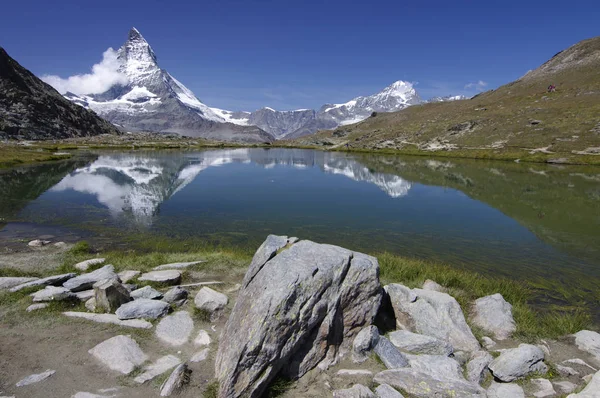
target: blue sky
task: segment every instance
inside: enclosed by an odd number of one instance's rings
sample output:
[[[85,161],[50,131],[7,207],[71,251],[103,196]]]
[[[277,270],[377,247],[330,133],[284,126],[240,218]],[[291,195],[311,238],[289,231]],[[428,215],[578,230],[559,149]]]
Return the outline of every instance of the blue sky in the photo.
[[[281,109],[315,108],[325,103],[345,102],[356,96],[375,93],[396,80],[416,82],[416,88],[424,99],[436,95],[475,94],[478,90],[493,88],[513,80],[541,64],[557,52],[581,40],[600,34],[600,1],[525,1],[480,2],[472,1],[381,1],[377,2],[323,1],[175,1],[131,0],[90,2],[79,0],[22,0],[3,3],[0,43],[14,58],[37,75],[50,74],[66,77],[87,72],[102,59],[102,53],[109,47],[117,48],[124,42],[131,26],[137,27],[155,50],[161,66],[186,85],[207,105],[234,110],[253,110],[265,106]]]

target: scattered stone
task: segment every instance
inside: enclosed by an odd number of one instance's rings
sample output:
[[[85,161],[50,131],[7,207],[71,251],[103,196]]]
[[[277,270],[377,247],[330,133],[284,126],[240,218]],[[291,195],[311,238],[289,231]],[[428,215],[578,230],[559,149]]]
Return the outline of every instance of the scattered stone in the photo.
[[[165,315],[168,313],[170,307],[168,303],[159,300],[141,299],[131,301],[122,305],[115,311],[118,318],[123,320],[128,319],[144,318],[149,319],[156,319]]]
[[[448,342],[437,339],[434,337],[413,333],[405,330],[400,330],[389,333],[389,340],[400,350],[415,354],[420,354],[443,355],[448,356],[453,353],[453,347]]]
[[[592,379],[594,375],[593,374],[590,374],[583,376],[582,379],[586,384],[590,382]]]
[[[396,318],[397,323],[399,328],[434,337],[449,342],[455,350],[476,351],[481,347],[466,322],[460,306],[453,297],[445,293],[435,291],[419,289],[410,289],[400,284],[389,284],[385,289],[390,299]]]
[[[379,358],[388,369],[402,368],[408,366],[408,360],[386,337],[380,336],[376,345],[375,346],[373,351],[377,354]]]
[[[490,338],[486,336],[483,336],[482,339],[484,347],[488,350],[489,350],[495,346],[496,346],[496,342]]]
[[[56,248],[63,249],[63,250],[68,248],[69,245],[67,243],[63,242],[58,242],[54,243],[54,245]]]
[[[596,398],[600,397],[600,372],[598,372],[593,375],[591,379],[586,386],[582,391],[576,394],[571,394],[566,398]]]
[[[118,275],[114,271],[114,265],[107,265],[92,272],[83,274],[75,277],[66,281],[63,286],[73,292],[76,292],[91,289],[96,282],[101,281],[107,279],[118,279]]]
[[[33,304],[27,307],[26,311],[29,312],[31,312],[37,310],[43,309],[49,306],[49,304],[47,303],[40,303],[38,304]]]
[[[260,396],[268,385],[277,374],[293,379],[299,378],[318,365],[320,369],[325,369],[339,359],[338,351],[349,349],[356,334],[366,326],[372,324],[382,298],[377,259],[373,257],[334,246],[303,240],[283,250],[277,251],[287,245],[287,238],[270,236],[261,246],[254,256],[244,279],[234,307],[220,338],[214,373],[220,382],[220,396]]]
[[[138,289],[138,286],[135,284],[123,284],[124,287],[131,293],[133,291]]]
[[[198,346],[210,345],[211,341],[211,339],[208,333],[204,330],[200,330],[194,342],[195,345]]]
[[[379,332],[376,326],[371,325],[361,330],[356,336],[353,341],[352,354],[353,361],[357,363],[361,363],[368,359],[368,355],[371,350],[377,345],[379,338]]]
[[[531,381],[532,386],[537,390],[532,395],[537,398],[542,398],[551,397],[556,395],[556,391],[554,389],[552,384],[549,380],[541,378],[533,379]]]
[[[459,378],[455,379],[447,379],[443,377],[434,375],[410,368],[403,368],[387,370],[379,373],[374,377],[375,383],[386,384],[399,389],[407,393],[411,396],[422,398],[438,397],[442,398],[486,398],[486,391],[478,385]]]
[[[14,287],[10,288],[10,292],[16,292],[26,288],[38,286],[59,285],[71,278],[73,278],[77,275],[73,273],[68,273],[66,274],[56,275],[27,282]]]
[[[86,271],[92,266],[102,264],[105,262],[105,258],[93,258],[95,259],[91,259],[80,262],[74,265],[75,268],[81,271]]]
[[[497,383],[493,381],[487,391],[487,398],[526,398],[522,387],[517,384],[513,383]]]
[[[190,362],[194,362],[195,363],[203,361],[206,359],[207,359],[210,349],[209,348],[205,348],[201,350],[194,354],[190,360]]]
[[[113,398],[116,396],[114,395],[103,395],[87,392],[77,392],[77,393],[71,396],[71,398]]]
[[[171,355],[166,355],[166,356],[159,358],[156,362],[145,367],[144,372],[138,376],[134,378],[134,381],[140,384],[142,384],[147,381],[151,380],[173,368],[181,363],[181,360],[175,356]]]
[[[447,289],[434,281],[429,279],[427,279],[423,284],[422,289],[427,290],[429,290],[446,293]]]
[[[147,329],[152,328],[152,324],[144,320],[138,319],[123,320],[119,319],[117,315],[113,314],[99,314],[83,312],[63,312],[64,315],[71,317],[81,318],[92,321],[100,323],[105,323],[114,324],[120,326],[136,328],[141,329]]]
[[[142,271],[132,270],[126,270],[119,273],[118,274],[119,277],[124,284],[130,281],[135,278],[142,273],[140,272]]]
[[[574,335],[575,339],[575,343],[577,347],[581,350],[586,352],[593,356],[600,364],[600,335],[599,333],[587,330],[583,330],[578,332]]]
[[[404,398],[402,394],[388,384],[381,384],[375,389],[375,393],[377,398]]]
[[[368,376],[372,378],[373,374],[372,372],[368,370],[358,369],[341,369],[335,374],[338,376]]]
[[[513,318],[512,311],[512,305],[505,300],[501,294],[496,294],[480,298],[475,301],[473,308],[473,315],[471,320],[473,324],[481,328],[485,331],[493,334],[496,339],[501,340],[509,338],[516,330],[516,325]]]
[[[375,395],[371,391],[371,390],[363,385],[359,384],[355,384],[352,388],[340,390],[333,391],[333,397],[336,398],[375,398]]]
[[[579,372],[574,369],[570,367],[557,364],[555,366],[560,375],[564,377],[573,376],[579,375]]]
[[[181,287],[180,286],[176,286],[167,291],[164,296],[162,300],[171,304],[175,304],[177,306],[181,306],[187,299],[189,292]]]
[[[162,319],[155,329],[156,336],[162,341],[173,346],[180,346],[188,342],[189,339],[194,327],[193,321],[190,315],[187,311],[179,311]]]
[[[37,240],[30,241],[28,244],[28,246],[33,247],[41,247],[47,245],[51,243],[51,241],[47,240],[35,239]]]
[[[556,388],[560,394],[569,394],[576,390],[577,386],[577,385],[568,381],[559,381],[553,383]]]
[[[163,298],[163,294],[150,286],[146,286],[132,291],[130,294],[131,298],[135,300],[142,299],[150,299],[155,300]]]
[[[167,380],[161,385],[160,397],[169,396],[181,389],[183,385],[189,382],[189,375],[190,371],[185,363],[183,363],[176,367]]]
[[[100,310],[108,313],[112,313],[123,304],[132,301],[128,290],[123,287],[116,279],[108,279],[94,284],[96,310]]]
[[[488,365],[492,362],[493,358],[488,352],[484,351],[477,351],[472,354],[471,359],[467,364],[467,380],[480,384],[485,378],[486,370],[488,369]]]
[[[203,287],[198,293],[195,298],[194,301],[196,308],[209,312],[212,320],[212,314],[215,314],[215,318],[220,311],[224,309],[228,303],[228,299],[227,296],[212,289],[208,287]]]
[[[204,262],[204,260],[198,260],[200,261],[189,262],[185,262],[166,264],[160,265],[152,269],[155,270],[163,270],[178,269],[187,268],[190,266]]]
[[[178,284],[181,280],[182,272],[177,270],[162,270],[160,271],[153,271],[146,273],[142,274],[138,279],[140,281],[146,281],[162,283],[169,284]]]
[[[494,377],[504,382],[510,382],[528,375],[535,372],[544,373],[547,371],[547,367],[544,363],[544,354],[541,349],[533,345],[527,344],[520,344],[519,347],[503,351],[500,356],[493,360],[488,366]]]
[[[118,335],[107,340],[97,345],[88,351],[92,355],[109,368],[126,375],[132,372],[136,367],[141,365],[148,359],[147,355],[143,353],[139,346],[130,336]]]
[[[563,363],[567,363],[580,365],[589,368],[594,371],[597,371],[597,369],[596,369],[584,361],[578,358],[573,358],[575,359],[570,359],[563,361]]]
[[[33,300],[35,302],[62,301],[73,299],[77,298],[71,291],[67,289],[62,287],[50,286],[46,286],[45,288],[39,291],[32,294]]]
[[[40,278],[28,277],[0,277],[0,290],[9,289],[16,286],[26,283],[38,280]]]
[[[542,121],[540,120],[530,120],[529,123],[531,125],[537,125],[542,123]]]
[[[85,306],[89,311],[94,312],[96,311],[96,301],[95,297],[92,297],[85,302]]]
[[[93,297],[95,297],[95,293],[94,289],[89,289],[91,290],[87,290],[74,293],[78,300],[79,299],[81,301],[86,301]]]
[[[16,387],[21,387],[29,385],[40,382],[52,376],[57,371],[53,370],[46,370],[45,372],[38,374],[33,374],[29,376],[28,376],[16,383]]]
[[[463,373],[460,364],[453,359],[442,355],[428,355],[424,354],[420,355],[415,355],[409,354],[407,356],[410,368],[430,375],[434,377],[452,380],[464,380]]]

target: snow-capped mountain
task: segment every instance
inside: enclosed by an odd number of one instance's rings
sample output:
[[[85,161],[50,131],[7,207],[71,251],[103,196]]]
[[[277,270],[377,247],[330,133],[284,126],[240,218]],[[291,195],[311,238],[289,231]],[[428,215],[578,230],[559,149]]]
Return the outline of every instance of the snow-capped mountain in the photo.
[[[104,118],[130,131],[143,131],[166,132],[225,141],[256,142],[270,142],[274,137],[256,127],[239,123],[229,123],[229,118],[203,104],[190,90],[158,65],[157,58],[151,47],[136,28],[132,28],[126,42],[117,52],[117,59],[120,64],[118,71],[127,77],[128,85],[116,84],[102,94],[78,95],[70,93],[64,94],[67,98],[78,104],[91,109]]]
[[[279,111],[266,107],[253,112],[241,112],[235,113],[212,108],[212,110],[232,123],[243,125],[254,125],[273,135],[277,139],[295,138],[313,133],[322,129],[332,129],[340,126],[359,122],[369,117],[374,112],[394,112],[415,104],[421,103],[421,99],[411,83],[402,81],[397,81],[380,92],[366,97],[361,96],[341,104],[325,104],[318,111],[314,110],[304,109],[289,111]]]
[[[462,95],[457,95],[453,96],[449,95],[447,96],[439,97],[434,97],[430,98],[427,102],[429,103],[438,102],[446,102],[451,101],[464,100],[469,99],[469,97]]]

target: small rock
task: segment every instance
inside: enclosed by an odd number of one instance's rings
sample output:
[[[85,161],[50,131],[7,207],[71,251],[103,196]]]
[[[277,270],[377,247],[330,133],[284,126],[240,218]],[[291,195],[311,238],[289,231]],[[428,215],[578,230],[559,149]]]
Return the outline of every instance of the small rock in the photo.
[[[40,278],[28,277],[0,277],[0,290],[7,289],[29,282],[35,281],[39,279]]]
[[[340,390],[333,391],[333,397],[336,398],[375,398],[375,395],[371,391],[371,390],[363,385],[359,384],[355,384],[352,388]]]
[[[530,120],[529,124],[532,125],[537,125],[542,123],[542,121],[540,120]]]
[[[557,364],[555,366],[560,375],[564,377],[573,376],[579,375],[579,372],[574,369],[570,367]]]
[[[114,265],[107,265],[92,272],[83,274],[68,280],[63,284],[64,287],[72,291],[72,292],[76,292],[91,289],[96,282],[101,281],[107,279],[118,279],[118,275],[114,271]]]
[[[56,275],[27,282],[14,287],[10,288],[10,292],[16,292],[26,288],[38,286],[59,285],[71,278],[75,277],[77,275],[73,273],[68,273],[66,274]]]
[[[95,297],[95,293],[93,289],[89,289],[91,290],[87,290],[74,293],[78,300],[79,299],[81,301],[86,301],[93,297]]]
[[[28,246],[33,247],[41,247],[47,245],[51,243],[51,241],[47,240],[35,239],[37,240],[30,241],[28,244]]]
[[[492,381],[490,386],[487,391],[487,398],[526,398],[522,387],[517,384],[513,383],[497,383]]]
[[[124,284],[130,281],[136,277],[141,274],[141,272],[136,270],[126,270],[119,273],[118,274],[118,275],[122,282]]]
[[[201,350],[194,354],[190,360],[190,362],[194,362],[195,363],[203,361],[206,359],[207,359],[210,349],[209,348],[205,348]]]
[[[163,270],[178,269],[187,268],[190,266],[204,262],[204,260],[201,260],[192,262],[187,262],[173,263],[160,265],[152,269],[157,270]]]
[[[194,342],[195,345],[198,346],[210,345],[211,341],[211,339],[208,333],[204,330],[200,330]]]
[[[119,319],[134,319],[139,318],[152,319],[156,319],[167,314],[170,308],[168,303],[159,300],[139,299],[121,305],[115,312]]]
[[[373,374],[372,372],[368,370],[358,369],[341,369],[335,373],[338,376],[368,376],[372,378]]]
[[[71,317],[81,318],[92,321],[100,323],[104,323],[113,324],[120,326],[136,328],[141,329],[148,329],[152,327],[151,323],[144,320],[138,319],[122,320],[118,318],[116,314],[93,314],[85,312],[63,312],[64,315]]]
[[[395,346],[403,351],[405,351],[416,354],[444,355],[448,356],[453,353],[453,347],[448,342],[437,339],[434,337],[413,333],[405,330],[398,330],[400,331],[395,331],[389,334],[389,339]]]
[[[28,376],[16,383],[16,387],[21,387],[33,384],[44,380],[52,376],[57,371],[53,370],[46,370],[45,372],[38,374],[33,374],[29,376]]]
[[[139,289],[135,290],[130,293],[131,298],[135,300],[142,299],[161,299],[163,296],[163,294],[150,286],[146,286]]]
[[[89,311],[94,312],[96,311],[96,301],[95,297],[92,297],[85,302],[85,306]]]
[[[598,372],[593,375],[591,379],[586,386],[582,391],[576,394],[571,394],[566,398],[596,398],[600,397],[600,372]]]
[[[531,382],[532,386],[534,387],[536,391],[533,395],[534,397],[539,398],[551,397],[556,395],[556,393],[551,382],[549,380],[541,378],[536,379],[532,379]]]
[[[447,293],[447,289],[434,281],[433,280],[427,279],[423,284],[422,288],[425,290],[429,290]]]
[[[563,361],[563,363],[574,364],[584,366],[594,371],[597,371],[597,369],[596,369],[584,361],[578,358],[573,358],[575,359],[570,359]]]
[[[475,383],[468,382],[463,378],[449,379],[414,369],[410,368],[401,368],[383,371],[375,375],[374,382],[381,384],[388,384],[405,392],[412,397],[425,398],[435,397],[444,398],[485,398],[486,394],[485,390]]]
[[[181,363],[180,359],[175,356],[171,355],[166,355],[166,356],[159,358],[156,362],[145,367],[144,372],[138,376],[134,378],[134,381],[140,384],[142,384],[147,381],[151,380],[173,368]]]
[[[203,287],[196,296],[194,300],[195,306],[199,309],[206,311],[212,314],[218,313],[220,311],[228,304],[228,300],[227,296],[212,289],[208,287]]]
[[[105,262],[105,258],[93,258],[95,259],[91,259],[80,262],[74,265],[75,268],[81,271],[87,271],[91,265],[92,266],[102,264]]]
[[[75,299],[76,297],[71,291],[62,287],[48,286],[43,289],[39,291],[32,294],[33,300],[35,302],[62,301],[71,299]]]
[[[53,246],[57,247],[55,248],[63,249],[63,250],[68,248],[68,244],[64,242],[55,242]]]
[[[187,343],[194,327],[193,321],[190,315],[187,311],[179,311],[162,319],[156,328],[156,336],[162,341],[173,346],[180,346]]]
[[[118,371],[123,374],[129,374],[138,366],[144,363],[149,358],[142,351],[138,345],[130,336],[119,335],[106,340],[88,351],[92,355],[112,370]]]
[[[471,359],[467,364],[467,380],[481,384],[481,383],[485,378],[486,371],[493,358],[488,352],[484,351],[477,351],[472,354]]]
[[[189,373],[192,372],[188,369],[187,364],[183,363],[176,367],[167,380],[163,384],[161,387],[160,393],[160,397],[169,396],[181,389],[183,385],[189,382]]]
[[[503,351],[500,356],[493,360],[488,366],[494,377],[504,382],[510,382],[517,379],[522,378],[534,372],[545,373],[547,369],[546,365],[543,363],[544,355],[543,351],[534,345],[526,344],[520,344],[519,347]]]
[[[178,284],[181,280],[182,275],[181,271],[175,270],[163,270],[159,271],[153,271],[146,273],[142,274],[138,279],[140,281],[146,281],[162,283],[171,284]]]
[[[103,281],[99,282],[94,285],[95,297],[95,308],[108,313],[113,312],[122,305],[132,300],[129,293],[116,279],[108,279]]]
[[[516,325],[513,318],[512,311],[512,305],[505,300],[501,294],[496,294],[480,298],[476,300],[473,306],[473,310],[472,323],[485,331],[493,334],[496,339],[501,340],[509,338],[516,329]]]
[[[113,395],[104,395],[87,392],[78,392],[71,396],[71,398],[113,398],[117,396]]]
[[[573,392],[578,387],[575,384],[568,381],[559,381],[553,383],[556,388],[560,394],[569,394]]]
[[[179,306],[184,303],[188,296],[189,292],[182,287],[176,286],[167,291],[163,297],[163,301]]]
[[[353,341],[352,355],[353,361],[357,363],[361,363],[367,360],[369,352],[377,345],[379,338],[379,333],[377,327],[371,325],[361,330],[356,336]]]
[[[404,398],[402,394],[388,384],[381,384],[375,389],[375,393],[377,398]]]
[[[595,357],[596,360],[600,362],[600,335],[599,333],[587,330],[583,330],[578,332],[574,334],[575,340],[575,344],[579,349],[588,353]]]
[[[26,311],[29,312],[30,312],[46,308],[50,305],[47,303],[40,303],[38,304],[33,304],[27,307]]]
[[[583,376],[582,379],[587,385],[588,382],[589,384],[592,379],[594,375],[592,374],[590,374]]]
[[[123,284],[124,287],[131,293],[133,291],[138,289],[138,286],[135,284]]]
[[[484,347],[488,350],[489,350],[495,346],[496,346],[496,342],[490,338],[486,336],[483,336],[482,339]]]
[[[416,355],[408,354],[407,356],[410,368],[429,375],[436,378],[451,380],[464,380],[463,373],[460,364],[453,359],[442,355],[428,355],[424,354],[420,355]]]
[[[408,360],[386,337],[380,336],[376,345],[373,350],[388,369],[393,369],[400,368],[408,366]]]

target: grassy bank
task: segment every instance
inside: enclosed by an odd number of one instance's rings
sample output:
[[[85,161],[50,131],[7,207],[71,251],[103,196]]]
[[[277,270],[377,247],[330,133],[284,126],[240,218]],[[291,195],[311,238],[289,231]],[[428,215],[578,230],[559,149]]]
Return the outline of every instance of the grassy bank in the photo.
[[[13,167],[21,165],[28,164],[60,160],[63,160],[71,157],[71,154],[63,154],[57,155],[56,151],[37,147],[29,147],[14,145],[4,145],[0,144],[0,169]]]

